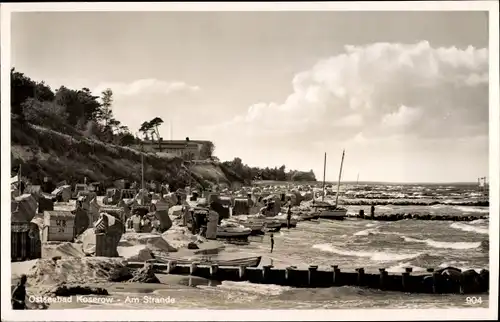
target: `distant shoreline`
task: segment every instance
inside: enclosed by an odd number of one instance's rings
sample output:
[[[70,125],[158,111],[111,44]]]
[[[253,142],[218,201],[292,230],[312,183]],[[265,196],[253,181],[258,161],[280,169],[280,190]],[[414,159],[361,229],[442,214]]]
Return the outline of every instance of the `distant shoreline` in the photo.
[[[439,185],[462,186],[478,186],[478,182],[394,182],[372,181],[358,181],[360,182],[352,181],[341,181],[341,184],[364,185],[384,184],[385,185]],[[290,183],[299,184],[322,184],[322,181],[320,180],[314,182],[286,181],[261,180],[251,182],[255,185],[276,184],[292,184]],[[338,182],[330,181],[326,181],[325,184],[328,185],[336,185]]]

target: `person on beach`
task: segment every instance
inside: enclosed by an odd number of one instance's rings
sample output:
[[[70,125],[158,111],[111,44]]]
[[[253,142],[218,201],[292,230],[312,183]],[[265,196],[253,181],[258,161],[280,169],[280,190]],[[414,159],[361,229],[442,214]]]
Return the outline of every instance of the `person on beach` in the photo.
[[[374,204],[371,205],[370,214],[372,218],[373,218],[375,214],[375,208]]]
[[[271,246],[270,253],[274,252],[273,251],[274,245],[274,237],[272,233],[271,232],[270,237]]]
[[[290,225],[292,213],[291,208],[291,204],[289,204],[287,214],[287,228],[290,229]]]
[[[12,294],[12,309],[15,310],[23,310],[27,309],[26,304],[26,296],[27,294],[25,284],[27,280],[27,276],[24,274],[22,274],[20,280],[18,284],[15,288]]]

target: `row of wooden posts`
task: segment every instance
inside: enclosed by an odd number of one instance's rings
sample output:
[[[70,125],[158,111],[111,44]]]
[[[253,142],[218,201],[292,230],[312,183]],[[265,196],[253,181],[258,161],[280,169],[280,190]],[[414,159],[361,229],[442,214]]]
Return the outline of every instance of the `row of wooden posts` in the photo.
[[[291,266],[283,269],[275,268],[271,265],[266,265],[261,268],[255,267],[249,267],[219,266],[215,264],[210,266],[193,263],[189,265],[178,265],[174,260],[167,263],[151,263],[156,271],[179,275],[187,275],[222,281],[246,281],[261,284],[272,284],[285,286],[315,288],[339,286],[357,286],[383,290],[416,293],[455,293],[459,294],[488,292],[489,283],[474,284],[475,281],[464,277],[457,279],[451,279],[429,268],[425,274],[412,275],[412,267],[406,268],[402,274],[389,274],[384,268],[380,268],[378,274],[366,273],[364,268],[359,268],[352,272],[341,271],[337,265],[332,265],[330,270],[318,270],[318,266],[312,265],[306,270]],[[143,267],[144,263],[130,262],[127,267],[134,268]]]

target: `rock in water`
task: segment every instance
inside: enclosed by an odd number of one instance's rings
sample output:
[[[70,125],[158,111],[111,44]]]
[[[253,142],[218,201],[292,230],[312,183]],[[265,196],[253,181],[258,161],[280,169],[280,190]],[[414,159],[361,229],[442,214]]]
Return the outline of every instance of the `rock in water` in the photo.
[[[154,273],[154,268],[152,264],[150,263],[145,263],[145,265],[134,273],[133,276],[129,281],[129,282],[150,283],[161,283]]]
[[[192,242],[189,243],[187,248],[190,249],[199,249],[198,245],[196,243]]]

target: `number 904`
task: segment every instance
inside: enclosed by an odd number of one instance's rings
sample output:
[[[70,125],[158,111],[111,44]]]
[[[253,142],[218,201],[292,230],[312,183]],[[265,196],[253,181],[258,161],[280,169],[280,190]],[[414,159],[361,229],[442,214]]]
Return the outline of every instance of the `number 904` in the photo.
[[[482,298],[480,297],[466,297],[466,303],[469,304],[482,304]]]

